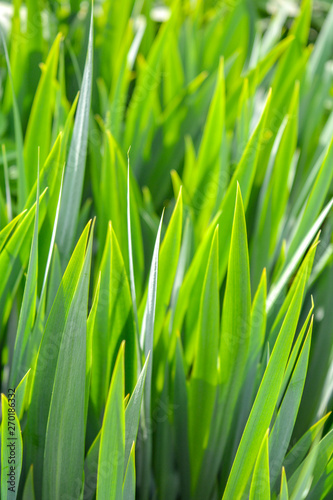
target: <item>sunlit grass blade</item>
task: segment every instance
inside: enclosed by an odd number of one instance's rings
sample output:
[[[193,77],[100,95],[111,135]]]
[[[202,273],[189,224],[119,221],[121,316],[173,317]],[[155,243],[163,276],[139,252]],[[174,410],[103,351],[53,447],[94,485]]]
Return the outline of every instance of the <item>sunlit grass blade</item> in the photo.
[[[140,345],[146,360],[150,352],[150,363],[148,364],[144,394],[142,417],[143,439],[142,447],[140,451],[142,453],[144,466],[142,470],[142,477],[140,478],[143,492],[143,498],[147,498],[150,485],[150,471],[152,452],[152,443],[151,436],[147,430],[147,422],[151,417],[152,370],[154,337],[155,316],[157,295],[159,260],[160,241],[163,218],[162,214],[156,238],[150,271],[147,294],[147,299],[141,326]]]
[[[27,211],[24,211],[19,214],[12,220],[0,230],[0,251],[1,252],[8,238],[12,232],[26,212]]]
[[[103,500],[107,498],[111,500],[122,500],[122,494],[124,467],[125,431],[125,415],[123,399],[124,397],[124,342],[120,348],[111,381],[102,427],[100,443],[98,467],[97,480],[97,487],[96,500]],[[103,471],[106,463],[111,464],[106,475]],[[108,432],[110,428],[114,429],[113,433]]]
[[[25,176],[27,184],[27,191],[29,193],[35,182],[35,171],[33,167],[36,163],[37,159],[37,147],[40,147],[40,164],[43,165],[49,151],[51,138],[51,129],[53,112],[53,108],[55,97],[55,80],[59,54],[59,48],[62,35],[59,33],[53,44],[46,62],[42,67],[42,74],[34,100],[24,140],[24,158]]]
[[[267,430],[261,445],[256,462],[251,483],[250,491],[249,500],[270,500],[271,497],[270,492],[270,481],[269,460],[268,437],[269,430]]]
[[[229,430],[233,413],[244,379],[250,339],[251,313],[251,294],[249,262],[245,216],[241,192],[238,184],[231,239],[227,279],[223,305],[220,350],[220,377],[226,414],[224,420],[225,429]]]
[[[286,391],[270,434],[269,443],[270,456],[275,458],[271,461],[270,473],[272,486],[274,486],[276,478],[280,472],[285,454],[286,454],[296,418],[302,394],[306,376],[309,356],[311,342],[312,328],[312,320],[306,338]]]

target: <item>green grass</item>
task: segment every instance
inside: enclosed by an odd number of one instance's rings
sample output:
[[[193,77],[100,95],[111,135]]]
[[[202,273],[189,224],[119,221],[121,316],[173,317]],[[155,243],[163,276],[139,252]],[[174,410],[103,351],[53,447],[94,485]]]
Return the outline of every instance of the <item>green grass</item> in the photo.
[[[332,335],[333,260],[332,217],[333,139],[333,8],[330,3],[305,0],[301,3],[185,1],[158,3],[136,0],[83,2],[13,1],[11,23],[1,27],[0,194],[1,500],[48,500],[318,500],[333,498]],[[14,470],[14,491],[8,490],[7,475]],[[15,457],[7,444],[15,438]],[[15,387],[15,412],[11,393]]]

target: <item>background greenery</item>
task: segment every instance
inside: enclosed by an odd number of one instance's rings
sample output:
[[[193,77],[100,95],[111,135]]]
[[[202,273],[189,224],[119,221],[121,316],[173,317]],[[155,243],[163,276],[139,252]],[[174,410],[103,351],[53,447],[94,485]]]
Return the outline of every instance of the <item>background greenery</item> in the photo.
[[[0,3],[2,49],[0,65],[1,98],[0,131],[2,146],[0,182],[0,323],[2,414],[1,433],[1,499],[206,500],[333,498],[332,363],[333,310],[332,305],[333,269],[332,249],[333,103],[333,7],[328,2],[204,1],[153,2],[149,0],[106,0],[92,5],[78,1],[14,0],[13,4]],[[8,492],[8,388],[16,387],[16,492]]]

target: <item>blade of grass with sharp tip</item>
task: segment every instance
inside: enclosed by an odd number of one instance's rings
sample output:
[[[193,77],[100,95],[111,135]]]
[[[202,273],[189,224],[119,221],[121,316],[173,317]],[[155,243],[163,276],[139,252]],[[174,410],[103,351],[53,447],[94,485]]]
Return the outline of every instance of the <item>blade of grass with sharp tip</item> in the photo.
[[[281,485],[280,492],[280,500],[289,500],[288,485],[284,467],[282,467]]]
[[[112,378],[104,415],[101,433],[98,464],[96,500],[103,500],[107,498],[110,500],[122,500],[122,492],[124,469],[125,429],[124,394],[124,343],[122,343],[117,358]],[[107,463],[108,465],[107,474],[105,468]],[[113,433],[108,431],[113,428]]]
[[[33,481],[33,467],[31,466],[28,473],[26,481],[24,487],[22,500],[35,500],[34,486]]]
[[[160,241],[163,218],[163,214],[162,214],[156,238],[149,277],[146,303],[142,322],[140,337],[140,343],[146,360],[149,352],[151,353],[151,361],[147,371],[147,383],[145,389],[145,407],[148,411],[148,415],[150,412],[151,378],[152,374],[152,359],[154,336],[155,316],[157,296],[158,271],[159,267],[159,257]]]
[[[16,396],[15,400],[16,410],[15,410],[19,420],[21,420],[24,413],[25,407],[25,401],[28,384],[29,378],[31,372],[30,368],[18,384],[15,391],[15,396]]]
[[[69,152],[68,156],[64,182],[64,192],[60,212],[59,227],[57,237],[57,241],[62,260],[66,264],[73,246],[81,202],[87,149],[89,118],[91,98],[93,65],[93,9],[91,15],[88,48],[84,72],[75,120],[73,133]]]
[[[150,353],[148,356],[143,367],[134,390],[130,398],[125,410],[125,445],[124,464],[126,468],[130,455],[133,442],[135,442],[137,437],[141,408],[148,365],[150,362]]]
[[[183,210],[182,191],[180,191],[178,196],[177,201],[161,246],[159,258],[159,272],[157,284],[156,301],[156,308],[154,324],[154,344],[158,341],[163,325],[166,313],[168,309],[177,268],[180,250],[183,218]],[[139,322],[141,322],[144,314],[148,293],[148,287],[140,304],[139,313]]]
[[[26,210],[25,210],[19,214],[5,226],[3,228],[0,232],[0,254],[10,235],[13,231],[26,212]]]
[[[184,353],[187,363],[190,364],[193,362],[195,339],[194,333],[197,323],[197,315],[192,314],[193,318],[189,318],[192,308],[189,308],[190,300],[194,309],[193,313],[199,310],[202,288],[206,270],[208,258],[214,233],[218,219],[217,215],[207,230],[202,242],[195,254],[179,289],[178,299],[173,318],[173,333],[181,330],[185,315],[187,322],[185,333],[185,345],[186,349]]]
[[[287,262],[293,256],[301,245],[302,241],[306,237],[309,227],[313,226],[325,200],[333,177],[333,170],[332,166],[333,158],[333,139],[332,139],[327,149],[324,159],[306,203],[296,224],[292,240],[287,251]]]
[[[330,416],[330,412],[311,427],[306,432],[297,442],[287,455],[284,460],[284,467],[286,470],[289,477],[291,477],[301,463],[308,452],[311,446],[315,441],[316,437],[321,434],[325,424]]]
[[[126,126],[123,145],[126,151],[131,146],[132,150],[131,157],[135,172],[139,173],[139,160],[146,142],[147,131],[146,123],[150,121],[150,116],[152,112],[152,93],[156,86],[156,82],[160,80],[160,69],[163,59],[163,54],[164,50],[167,45],[168,35],[171,27],[174,22],[174,16],[170,16],[172,17],[161,27],[150,49],[146,64],[142,67],[129,104],[126,117]]]
[[[45,438],[44,461],[43,470],[51,472],[43,475],[43,497],[60,500],[67,495],[78,497],[83,486],[81,482],[84,462],[84,442],[81,438],[85,431],[85,404],[86,366],[86,337],[90,272],[91,263],[93,231],[94,223],[91,230],[82,271],[74,293],[62,335],[52,391]]]
[[[270,482],[269,459],[268,438],[269,430],[267,430],[261,445],[255,465],[250,488],[250,493],[249,500],[270,500],[271,497],[270,492]]]
[[[25,136],[24,145],[24,160],[25,174],[27,186],[27,192],[30,192],[35,182],[35,171],[32,167],[36,164],[37,156],[37,147],[40,147],[40,163],[43,165],[50,147],[53,110],[56,90],[54,81],[56,77],[56,73],[58,62],[60,42],[62,35],[58,34],[53,44],[45,64],[42,67],[42,74],[34,99]]]
[[[100,444],[101,430],[100,430],[88,451],[85,459],[84,470],[85,485],[84,486],[84,500],[91,500],[95,496],[97,481],[98,461]]]
[[[39,155],[38,158],[37,181],[37,189],[36,210],[34,226],[34,232],[31,249],[27,273],[27,277],[24,290],[22,305],[20,311],[18,326],[15,341],[14,351],[11,369],[10,380],[10,385],[16,386],[19,380],[23,368],[24,373],[26,371],[21,365],[25,349],[29,340],[35,317],[36,302],[37,294],[38,260],[38,235],[39,213]]]
[[[135,463],[135,443],[133,442],[128,462],[126,471],[123,485],[122,498],[124,500],[135,500],[136,486]]]
[[[307,275],[304,273],[295,293],[286,315],[276,342],[272,352],[253,406],[242,437],[228,480],[223,496],[223,500],[230,500],[242,495],[246,490],[248,480],[263,438],[273,415],[283,377],[296,329],[301,308]]]
[[[98,208],[98,213],[102,219],[104,227],[100,229],[100,239],[104,242],[107,226],[107,222],[111,219],[126,265],[126,269],[129,270],[128,261],[129,257],[128,250],[127,211],[128,210],[126,193],[129,189],[130,203],[129,207],[131,222],[131,234],[133,245],[132,249],[133,265],[135,276],[135,289],[137,297],[141,296],[144,265],[144,261],[143,246],[139,213],[141,202],[141,196],[135,179],[129,171],[130,181],[128,185],[128,164],[126,169],[126,163],[120,148],[112,134],[106,129],[104,136],[104,153],[101,162],[101,172],[97,184],[98,188],[96,195],[100,201]],[[110,199],[110,192],[113,193]]]
[[[259,153],[262,146],[263,138],[267,116],[270,108],[271,94],[270,90],[266,100],[264,109],[262,113],[258,124],[247,144],[241,159],[236,168],[220,207],[221,213],[219,219],[219,223],[224,229],[224,233],[231,236],[231,232],[233,216],[235,194],[237,190],[237,183],[239,183],[242,194],[245,210],[248,204],[255,175]],[[229,245],[223,244],[220,249],[220,279],[222,280],[226,269],[228,257]]]
[[[9,396],[8,400],[4,394],[1,394],[2,414],[1,439],[1,498],[4,500],[16,500],[18,486],[21,473],[22,465],[23,445],[22,440],[20,423],[15,412],[15,397],[13,398]]]
[[[196,339],[196,354],[188,389],[189,425],[189,440],[192,476],[192,486],[196,484],[198,477],[206,443],[209,433],[216,395],[218,379],[218,359],[219,337],[219,294],[218,271],[218,226],[215,231],[210,252],[201,299],[200,309],[198,319],[198,329]]]
[[[89,221],[73,253],[58,290],[45,327],[33,375],[34,379],[31,395],[31,399],[25,431],[25,448],[26,452],[25,463],[26,469],[34,463],[34,481],[37,498],[42,496],[43,464],[46,428],[54,381],[62,336],[68,317],[73,298],[82,272],[87,241],[91,223]]]
[[[151,417],[151,402],[152,380],[153,351],[154,339],[155,313],[156,307],[159,259],[160,239],[164,212],[163,212],[158,229],[154,249],[150,270],[146,304],[142,322],[140,337],[140,344],[146,360],[149,353],[151,361],[148,366],[144,394],[144,403],[142,413],[143,441],[141,450],[143,462],[141,482],[143,499],[147,499],[150,486],[150,472],[152,456],[152,436],[147,431],[147,422],[149,422]]]
[[[298,411],[303,391],[308,364],[311,341],[313,317],[309,327],[307,336],[292,375],[284,397],[280,407],[269,438],[269,450],[271,459],[270,466],[271,485],[274,486],[276,480],[280,472],[283,462],[284,457],[287,451],[292,434]]]
[[[40,190],[48,189],[48,199],[53,194],[56,182],[56,180],[61,178],[61,176],[63,165],[60,168],[60,156],[62,140],[62,136],[63,135],[59,134],[49,154],[46,159],[44,164],[40,172],[39,178],[39,182]],[[29,209],[34,202],[36,198],[37,184],[37,179],[33,186],[25,202],[25,208]]]
[[[273,345],[279,330],[282,323],[283,318],[290,304],[296,288],[297,288],[298,284],[302,278],[303,274],[307,274],[309,279],[312,270],[315,254],[315,252],[319,242],[319,238],[320,234],[318,233],[312,245],[309,249],[302,263],[297,272],[296,276],[293,281],[289,290],[279,310],[276,314],[275,319],[273,325],[270,330],[268,337],[270,344]]]
[[[244,379],[250,339],[251,313],[251,295],[249,261],[245,215],[240,188],[237,184],[237,191],[232,230],[226,286],[223,305],[220,350],[220,378],[226,412],[224,423],[225,431],[229,432],[232,417],[235,407]]]

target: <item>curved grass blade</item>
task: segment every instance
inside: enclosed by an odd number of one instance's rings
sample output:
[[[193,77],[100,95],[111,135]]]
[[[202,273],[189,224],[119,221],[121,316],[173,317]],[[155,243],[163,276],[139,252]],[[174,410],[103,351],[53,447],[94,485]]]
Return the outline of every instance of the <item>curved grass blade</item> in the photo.
[[[270,492],[270,484],[269,463],[269,459],[268,438],[269,430],[267,430],[261,445],[256,462],[251,483],[249,500],[270,500],[271,497]]]
[[[239,497],[245,492],[248,480],[263,438],[273,415],[288,358],[296,329],[302,303],[307,276],[304,272],[298,285],[286,315],[272,352],[259,389],[248,420],[231,470],[223,497],[223,500],[230,500]]]
[[[280,494],[280,500],[289,500],[288,485],[284,467],[282,467],[281,485]]]
[[[163,325],[164,320],[169,306],[172,290],[177,269],[181,243],[183,211],[182,191],[180,190],[174,210],[172,215],[161,246],[159,257],[159,273],[157,282],[156,301],[156,306],[154,324],[154,345],[158,341]],[[139,320],[143,317],[145,304],[147,302],[148,288],[143,297],[139,310]]]
[[[123,487],[123,497],[122,495],[123,500],[135,500],[136,486],[135,463],[135,443],[133,442],[128,462],[124,480]]]
[[[3,228],[0,232],[0,254],[8,239],[9,237],[18,223],[22,218],[26,212],[26,210],[25,210],[19,214],[4,227]]]
[[[228,270],[223,306],[220,351],[220,379],[222,386],[222,391],[226,412],[224,424],[224,429],[229,432],[231,420],[244,379],[250,341],[251,309],[251,295],[249,261],[245,215],[240,188],[238,184],[231,239]]]
[[[127,228],[128,242],[129,264],[129,270],[130,278],[131,292],[133,307],[134,316],[136,324],[137,334],[139,333],[139,327],[137,307],[135,287],[135,281],[133,259],[132,236],[131,232],[130,197],[130,171],[129,154],[128,150],[128,159],[127,182]]]

